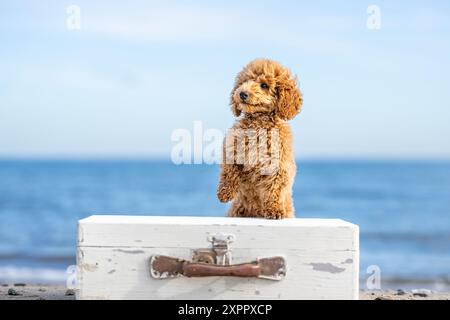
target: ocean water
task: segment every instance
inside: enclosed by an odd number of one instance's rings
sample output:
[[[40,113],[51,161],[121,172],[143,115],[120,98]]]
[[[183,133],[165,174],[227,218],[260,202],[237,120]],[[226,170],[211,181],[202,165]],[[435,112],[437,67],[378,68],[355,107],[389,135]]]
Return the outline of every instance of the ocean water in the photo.
[[[215,199],[219,170],[217,165],[175,165],[169,162],[147,161],[42,161],[0,161],[0,282],[64,283],[67,276],[66,267],[75,264],[76,221],[92,214],[225,216],[228,206]],[[360,226],[361,269],[360,274],[363,290],[368,276],[367,268],[374,265],[381,270],[382,288],[416,287],[448,291],[450,280],[450,163],[382,162],[358,161],[300,161],[294,191],[294,200],[297,217],[345,219]]]

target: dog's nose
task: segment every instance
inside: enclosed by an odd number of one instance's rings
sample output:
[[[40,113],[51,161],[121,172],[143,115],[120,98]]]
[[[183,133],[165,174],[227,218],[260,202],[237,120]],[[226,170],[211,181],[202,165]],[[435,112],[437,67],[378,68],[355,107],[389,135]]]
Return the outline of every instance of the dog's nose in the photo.
[[[242,91],[242,93],[241,91],[239,95],[241,99],[241,100],[245,101],[248,97],[248,94],[247,93]]]

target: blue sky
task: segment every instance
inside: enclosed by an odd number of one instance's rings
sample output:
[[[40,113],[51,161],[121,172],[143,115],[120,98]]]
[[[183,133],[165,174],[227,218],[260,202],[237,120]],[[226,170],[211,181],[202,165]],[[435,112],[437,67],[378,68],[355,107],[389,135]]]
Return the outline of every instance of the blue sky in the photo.
[[[216,128],[224,131],[234,120],[229,110],[228,97],[236,73],[250,60],[260,57],[272,58],[288,66],[298,77],[305,101],[302,114],[290,122],[294,130],[296,155],[301,158],[409,158],[450,159],[450,4],[445,1],[349,1],[344,4],[333,1],[171,1],[75,1],[0,1],[0,157],[169,157],[174,143],[169,139],[174,129],[183,128],[192,130],[194,121],[201,120],[205,129]],[[66,26],[67,8],[72,3],[81,8],[81,30],[69,31]],[[367,7],[373,3],[381,9],[381,30],[371,30],[366,27]]]

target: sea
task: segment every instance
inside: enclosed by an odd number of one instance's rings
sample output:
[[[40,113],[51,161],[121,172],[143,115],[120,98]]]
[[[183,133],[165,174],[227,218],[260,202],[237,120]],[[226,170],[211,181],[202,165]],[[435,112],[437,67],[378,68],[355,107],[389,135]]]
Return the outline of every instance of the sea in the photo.
[[[168,161],[154,160],[0,160],[0,283],[65,284],[75,262],[77,221],[93,214],[190,216],[225,216],[229,205],[218,202],[216,195],[219,170],[218,165],[176,165]],[[301,160],[297,162],[298,170],[293,192],[297,218],[339,218],[360,225],[360,289],[424,288],[437,291],[448,291],[450,287],[450,162],[388,161]]]

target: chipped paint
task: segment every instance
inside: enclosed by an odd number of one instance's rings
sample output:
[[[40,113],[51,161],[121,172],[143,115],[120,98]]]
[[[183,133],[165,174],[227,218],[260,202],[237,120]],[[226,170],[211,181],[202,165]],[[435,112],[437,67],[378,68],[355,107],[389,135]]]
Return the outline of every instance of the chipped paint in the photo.
[[[352,264],[353,263],[353,259],[349,258],[344,261],[340,263],[342,264]]]
[[[143,254],[146,252],[142,250],[129,250],[119,249],[115,249],[112,251],[119,252],[130,254]]]
[[[324,272],[327,272],[335,274],[336,273],[340,273],[346,270],[345,268],[341,268],[334,265],[330,263],[310,263],[310,264],[313,268],[313,270]]]
[[[79,234],[78,232],[79,236],[78,240],[79,244],[85,243],[84,242],[84,230],[82,226],[80,225],[82,224],[78,224]]]
[[[98,268],[98,264],[94,264],[82,263],[81,266],[80,266],[83,271],[91,272],[95,272]]]
[[[79,248],[78,247],[77,255],[77,259],[81,262],[84,258],[84,253],[83,249]]]

